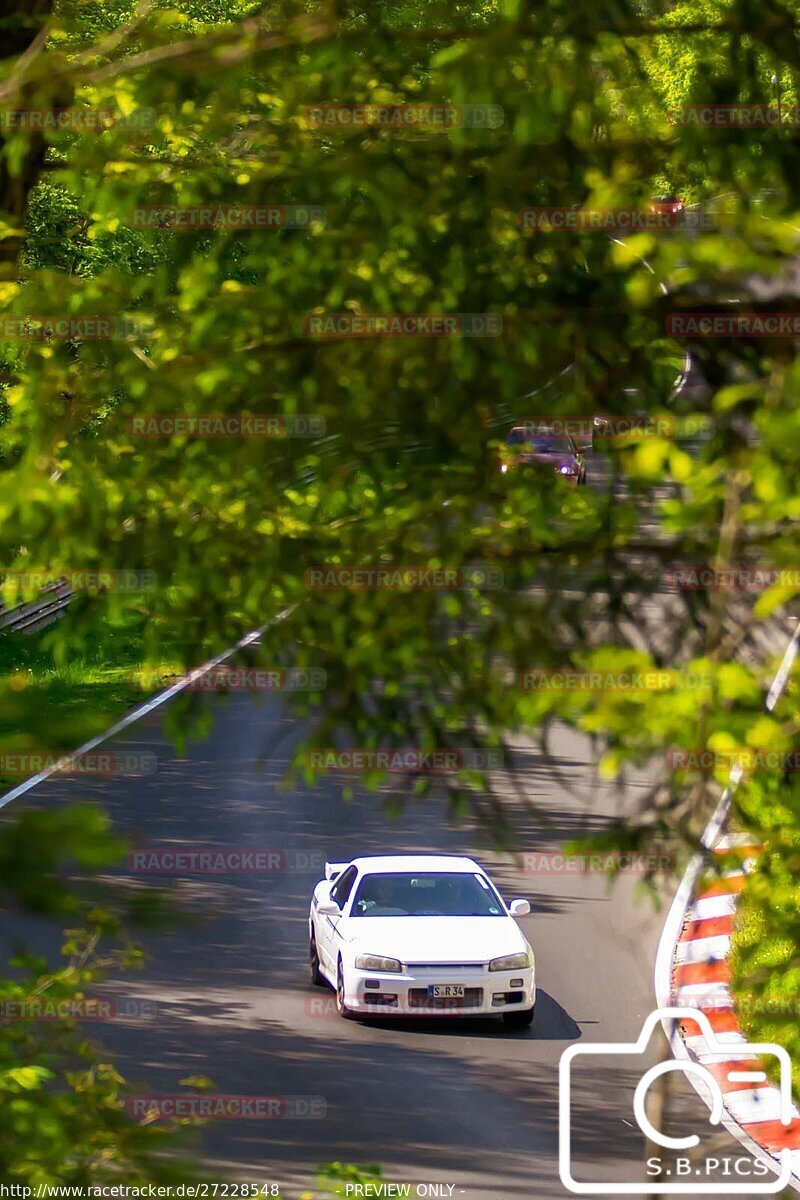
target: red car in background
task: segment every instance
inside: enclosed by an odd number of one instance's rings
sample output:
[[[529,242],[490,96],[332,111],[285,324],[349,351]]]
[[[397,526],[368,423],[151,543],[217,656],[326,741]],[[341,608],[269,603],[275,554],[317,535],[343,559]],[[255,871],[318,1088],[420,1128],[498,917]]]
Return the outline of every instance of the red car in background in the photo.
[[[571,438],[567,434],[528,429],[525,425],[512,427],[505,440],[505,445],[511,448],[511,453],[506,455],[500,465],[500,472],[505,473],[520,466],[548,469],[566,482],[576,485],[586,484],[586,468],[584,458]]]
[[[649,209],[651,213],[664,215],[670,217],[676,224],[684,218],[686,209],[685,199],[673,194],[665,194],[650,198]]]

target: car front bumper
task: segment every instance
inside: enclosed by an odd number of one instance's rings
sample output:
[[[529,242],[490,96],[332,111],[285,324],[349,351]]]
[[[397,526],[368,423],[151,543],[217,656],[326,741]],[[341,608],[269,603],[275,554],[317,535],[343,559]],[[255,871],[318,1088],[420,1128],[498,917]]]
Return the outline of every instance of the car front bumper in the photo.
[[[345,1006],[355,1014],[367,1016],[485,1016],[524,1011],[533,1008],[536,999],[535,970],[530,967],[521,970],[493,972],[479,965],[467,967],[448,965],[429,967],[409,968],[401,974],[364,971],[351,966],[345,973]],[[464,997],[432,997],[428,989],[434,985],[446,985],[464,987]]]

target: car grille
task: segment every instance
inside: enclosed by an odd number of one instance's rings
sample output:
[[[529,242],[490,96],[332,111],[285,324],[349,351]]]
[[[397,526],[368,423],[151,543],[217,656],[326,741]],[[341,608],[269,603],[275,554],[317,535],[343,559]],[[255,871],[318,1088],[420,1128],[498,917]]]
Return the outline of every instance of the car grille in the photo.
[[[448,976],[461,972],[468,972],[472,974],[485,970],[486,962],[450,964],[450,963],[406,962],[406,967],[411,971],[435,971]]]
[[[430,997],[425,988],[410,988],[408,994],[408,1004],[409,1008],[436,1010],[448,1009],[455,1010],[481,1006],[483,1002],[483,988],[465,988],[464,997]]]

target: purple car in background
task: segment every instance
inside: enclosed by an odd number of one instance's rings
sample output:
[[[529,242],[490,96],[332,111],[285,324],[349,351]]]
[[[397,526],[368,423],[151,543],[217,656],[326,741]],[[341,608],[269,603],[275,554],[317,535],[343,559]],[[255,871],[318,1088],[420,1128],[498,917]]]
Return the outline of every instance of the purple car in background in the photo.
[[[516,426],[510,430],[505,440],[506,445],[511,448],[513,454],[505,455],[499,470],[504,473],[521,466],[549,469],[566,482],[576,485],[586,484],[586,468],[583,455],[579,452],[571,437],[566,434],[543,431],[533,431],[523,426]]]

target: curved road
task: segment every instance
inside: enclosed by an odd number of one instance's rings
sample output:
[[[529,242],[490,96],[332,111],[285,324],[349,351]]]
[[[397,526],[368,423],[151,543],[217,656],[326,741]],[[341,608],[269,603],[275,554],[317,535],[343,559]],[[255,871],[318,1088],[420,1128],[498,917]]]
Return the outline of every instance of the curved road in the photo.
[[[507,788],[525,861],[485,851],[469,829],[450,826],[440,801],[428,800],[390,822],[374,796],[360,796],[350,805],[338,798],[340,779],[289,791],[278,784],[302,726],[285,715],[278,700],[240,695],[215,701],[215,724],[209,740],[179,759],[161,734],[159,714],[145,718],[117,748],[154,751],[158,773],[140,778],[50,780],[16,803],[47,805],[83,797],[103,802],[120,830],[146,848],[271,850],[282,855],[280,871],[231,875],[185,875],[173,881],[183,916],[171,931],[148,938],[146,970],[96,990],[155,1003],[155,1017],[91,1026],[141,1093],[170,1094],[187,1074],[207,1074],[222,1094],[322,1096],[327,1114],[322,1119],[221,1120],[203,1130],[200,1139],[208,1180],[234,1179],[281,1183],[283,1196],[296,1197],[310,1182],[316,1164],[336,1160],[383,1165],[385,1179],[412,1184],[452,1184],[452,1196],[470,1199],[567,1196],[558,1178],[558,1059],[573,1041],[634,1040],[653,1005],[652,970],[662,915],[637,894],[637,875],[624,875],[611,890],[603,875],[562,870],[557,856],[549,869],[543,854],[556,854],[563,839],[600,828],[636,798],[592,782],[587,744],[565,730],[554,749],[557,767],[577,794],[565,789],[530,745],[515,749],[525,798],[536,805],[535,814]],[[539,995],[534,1028],[522,1034],[507,1032],[500,1021],[346,1022],[334,1016],[331,992],[308,988],[306,968],[308,898],[326,857],[341,860],[359,853],[412,851],[472,852],[490,868],[507,897],[528,896],[534,912],[521,923],[536,952]],[[573,1126],[580,1155],[597,1180],[641,1179],[641,1138],[632,1128],[631,1101],[638,1075],[598,1069],[579,1081]],[[6,951],[20,934],[53,951],[59,944],[57,929],[28,920],[4,931]],[[691,1132],[705,1125],[706,1111],[689,1086],[678,1087]]]
[[[311,1184],[315,1165],[334,1160],[382,1165],[385,1179],[410,1186],[439,1185],[438,1194],[476,1200],[567,1197],[558,1174],[558,1061],[563,1050],[574,1042],[633,1041],[655,1003],[651,976],[663,914],[638,893],[636,874],[623,875],[611,889],[603,875],[563,870],[557,854],[564,839],[599,830],[637,801],[634,793],[596,784],[588,744],[564,730],[554,746],[555,768],[524,742],[515,749],[523,799],[508,778],[507,795],[522,852],[519,858],[488,852],[470,827],[452,827],[440,802],[425,801],[391,822],[373,795],[346,804],[339,798],[339,778],[287,791],[279,782],[303,727],[285,715],[278,700],[239,696],[215,702],[215,725],[208,741],[179,758],[160,733],[160,713],[146,718],[112,748],[155,751],[159,771],[145,778],[48,780],[16,804],[45,805],[92,797],[107,807],[117,827],[145,849],[273,851],[283,868],[271,872],[150,878],[175,885],[180,917],[170,932],[148,938],[146,970],[97,990],[146,1002],[151,1019],[113,1020],[98,1032],[120,1069],[144,1095],[169,1095],[188,1074],[208,1075],[220,1094],[315,1097],[327,1110],[323,1118],[215,1122],[200,1134],[200,1157],[208,1179],[279,1183],[284,1197],[295,1197]],[[483,860],[507,895],[529,897],[534,911],[520,922],[536,951],[539,994],[535,1026],[524,1034],[506,1032],[501,1023],[460,1020],[345,1022],[335,1016],[331,993],[307,986],[307,899],[326,859],[406,851],[468,852]],[[657,1046],[636,1072],[598,1063],[575,1078],[573,1126],[577,1178],[609,1183],[641,1180],[642,1142],[632,1123],[632,1093],[643,1069],[661,1052]],[[674,1081],[667,1133],[702,1132],[708,1112],[688,1084]],[[19,920],[3,928],[4,950],[11,952],[20,937],[56,955],[61,931],[41,921]],[[741,1148],[725,1134],[714,1137],[712,1153],[742,1159]],[[599,458],[590,462],[594,485],[606,482]],[[691,376],[682,379],[682,390],[703,386]]]

